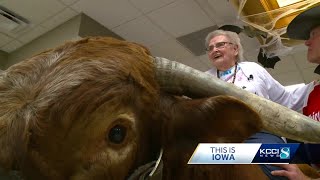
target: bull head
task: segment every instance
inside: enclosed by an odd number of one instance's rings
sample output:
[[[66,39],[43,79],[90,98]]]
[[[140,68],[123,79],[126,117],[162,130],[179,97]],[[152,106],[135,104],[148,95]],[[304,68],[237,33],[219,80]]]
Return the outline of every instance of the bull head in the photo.
[[[17,169],[23,173],[24,177],[33,179],[122,179],[129,177],[138,167],[156,158],[159,148],[163,148],[164,179],[191,177],[199,177],[199,172],[216,176],[217,172],[204,165],[199,171],[197,167],[186,167],[186,163],[198,142],[241,142],[252,134],[260,130],[262,126],[260,116],[262,117],[263,127],[277,134],[304,141],[319,142],[319,125],[299,114],[269,101],[236,88],[229,84],[201,73],[183,65],[160,58],[152,58],[148,50],[138,44],[107,38],[89,38],[74,42],[69,42],[62,46],[44,52],[17,64],[0,74],[0,165],[6,169]],[[239,166],[237,177],[248,177],[241,169],[246,166]],[[183,95],[195,98],[208,97],[201,99],[187,99],[176,96]],[[232,95],[243,101],[231,97],[218,95]],[[247,167],[256,169],[256,165]],[[180,171],[171,171],[180,168]],[[251,107],[242,102],[247,102]],[[256,172],[261,175],[261,170]]]

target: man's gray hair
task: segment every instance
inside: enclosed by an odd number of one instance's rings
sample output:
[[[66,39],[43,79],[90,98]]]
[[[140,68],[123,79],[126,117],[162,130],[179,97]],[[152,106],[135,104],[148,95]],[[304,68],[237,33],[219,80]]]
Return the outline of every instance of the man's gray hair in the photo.
[[[235,33],[230,31],[219,30],[215,30],[207,35],[205,41],[205,47],[208,48],[211,39],[217,36],[223,35],[227,37],[230,41],[232,43],[238,46],[239,52],[237,57],[237,61],[240,62],[244,60],[243,53],[243,48],[241,44],[239,36]]]

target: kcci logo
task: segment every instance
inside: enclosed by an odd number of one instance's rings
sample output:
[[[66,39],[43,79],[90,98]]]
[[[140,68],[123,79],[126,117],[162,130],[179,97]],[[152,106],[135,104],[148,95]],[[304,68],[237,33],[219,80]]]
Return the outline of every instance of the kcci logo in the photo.
[[[280,159],[290,159],[290,147],[284,147],[280,149]]]
[[[260,149],[260,157],[276,157],[282,159],[290,159],[290,147],[283,147],[279,149],[278,148],[266,149]]]

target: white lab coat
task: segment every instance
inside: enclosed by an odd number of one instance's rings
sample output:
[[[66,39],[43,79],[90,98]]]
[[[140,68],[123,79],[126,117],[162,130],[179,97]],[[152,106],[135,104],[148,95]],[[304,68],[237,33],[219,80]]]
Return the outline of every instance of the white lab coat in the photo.
[[[256,63],[252,62],[241,62],[237,64],[240,67],[236,74],[235,82],[234,83],[235,85],[258,95],[265,98],[269,99],[274,102],[276,102],[293,110],[301,112],[305,102],[310,86],[313,86],[313,82],[304,86],[289,91],[277,81],[261,66]],[[214,76],[217,76],[217,71],[214,67],[206,72]],[[226,81],[228,82],[232,82],[232,78]]]

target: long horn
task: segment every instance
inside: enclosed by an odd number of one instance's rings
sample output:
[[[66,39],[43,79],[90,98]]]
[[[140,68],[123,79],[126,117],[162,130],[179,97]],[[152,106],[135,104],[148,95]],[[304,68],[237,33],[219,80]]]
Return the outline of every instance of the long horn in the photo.
[[[219,95],[229,95],[240,99],[249,105],[258,112],[262,119],[265,130],[280,136],[304,142],[320,143],[320,123],[313,120],[303,115],[283,106],[244,90],[230,83],[225,82],[208,74],[202,72],[177,62],[171,61],[164,58],[157,58],[154,59],[157,70],[156,78],[163,90],[171,93],[196,97],[205,97]]]

